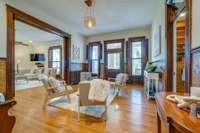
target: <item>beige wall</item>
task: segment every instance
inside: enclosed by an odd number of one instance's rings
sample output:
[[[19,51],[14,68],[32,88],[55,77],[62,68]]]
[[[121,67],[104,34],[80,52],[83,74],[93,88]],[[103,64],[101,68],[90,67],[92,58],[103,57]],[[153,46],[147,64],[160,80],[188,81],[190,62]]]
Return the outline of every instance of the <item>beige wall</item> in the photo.
[[[192,46],[190,47],[195,48],[200,47],[200,0],[193,0],[192,3],[193,1],[192,9],[193,7],[192,14]]]
[[[49,44],[36,44],[27,46],[17,45],[16,44],[15,51],[15,61],[19,60],[22,62],[19,65],[19,69],[22,70],[29,70],[33,68],[36,68],[35,63],[36,62],[31,62],[30,59],[30,54],[35,53],[41,53],[45,54],[45,61],[43,62],[45,66],[46,69],[48,66],[48,51],[49,47],[54,46],[62,46],[62,48],[63,49],[63,44],[62,41],[60,42]],[[61,55],[65,55],[64,54],[63,50],[62,49],[63,54]]]
[[[120,39],[124,38],[124,39],[128,40],[129,37],[137,37],[144,36],[149,39],[149,50],[150,48],[151,46],[150,41],[151,43],[150,38],[151,40],[150,29],[151,29],[150,26],[147,26],[145,27],[132,29],[119,31],[117,32],[107,33],[101,34],[90,36],[88,38],[88,42],[90,42],[101,41],[102,43],[106,40]],[[103,60],[100,62],[103,62],[104,58],[104,53],[103,55]],[[149,57],[151,56],[150,54],[151,52],[149,51]],[[126,56],[124,60],[126,63]],[[124,50],[125,52],[125,56],[126,54],[126,50]],[[126,46],[125,47],[126,49]]]
[[[67,24],[60,21],[38,9],[34,8],[30,5],[28,5],[22,2],[20,2],[16,0],[0,0],[0,38],[0,57],[5,57],[7,56],[6,49],[7,44],[6,41],[6,7],[5,5],[6,3],[29,14],[38,18],[54,26],[59,28],[68,33],[72,35],[72,39],[71,44],[80,46],[81,50],[81,57],[79,60],[75,60],[71,59],[75,62],[85,62],[85,46],[85,37],[79,34],[72,29],[70,29],[70,26],[66,26]]]

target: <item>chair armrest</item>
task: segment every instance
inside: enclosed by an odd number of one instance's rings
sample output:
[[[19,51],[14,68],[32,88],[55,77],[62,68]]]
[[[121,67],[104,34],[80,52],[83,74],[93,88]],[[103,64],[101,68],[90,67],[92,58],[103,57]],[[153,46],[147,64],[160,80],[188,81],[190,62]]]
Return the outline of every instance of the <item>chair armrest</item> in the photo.
[[[108,78],[108,81],[115,81],[116,78]]]

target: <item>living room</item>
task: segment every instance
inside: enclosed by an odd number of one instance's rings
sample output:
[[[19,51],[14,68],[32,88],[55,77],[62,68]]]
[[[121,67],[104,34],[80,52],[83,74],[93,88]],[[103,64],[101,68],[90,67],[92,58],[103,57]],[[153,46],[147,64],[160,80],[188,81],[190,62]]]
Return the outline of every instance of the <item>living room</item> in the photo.
[[[199,115],[200,80],[199,43],[199,0],[181,0],[177,1],[167,0],[127,0],[123,1],[117,0],[62,0],[58,1],[46,0],[32,0],[28,1],[22,0],[0,0],[0,33],[0,107],[1,119],[6,121],[0,122],[0,132],[5,133],[48,132],[93,133],[95,132],[102,133],[122,132],[127,133],[135,132],[139,133],[160,132],[199,132]],[[177,62],[175,61],[179,55],[177,43],[181,39],[181,46],[185,45],[180,56],[184,56],[184,64],[181,68],[178,73],[175,68]],[[184,31],[180,27],[181,33],[176,31],[177,21],[180,16],[185,18]],[[182,87],[175,83],[177,76],[182,83]],[[58,53],[54,58],[53,52]]]

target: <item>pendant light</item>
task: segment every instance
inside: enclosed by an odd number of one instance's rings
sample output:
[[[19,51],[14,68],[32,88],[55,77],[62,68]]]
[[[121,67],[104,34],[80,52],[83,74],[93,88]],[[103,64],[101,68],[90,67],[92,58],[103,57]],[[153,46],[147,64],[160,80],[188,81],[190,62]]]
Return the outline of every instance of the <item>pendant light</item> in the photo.
[[[95,3],[94,0],[85,0],[85,3],[87,7],[87,13],[84,18],[84,23],[85,27],[90,28],[88,29],[92,29],[96,27],[96,20],[94,16],[94,7]]]

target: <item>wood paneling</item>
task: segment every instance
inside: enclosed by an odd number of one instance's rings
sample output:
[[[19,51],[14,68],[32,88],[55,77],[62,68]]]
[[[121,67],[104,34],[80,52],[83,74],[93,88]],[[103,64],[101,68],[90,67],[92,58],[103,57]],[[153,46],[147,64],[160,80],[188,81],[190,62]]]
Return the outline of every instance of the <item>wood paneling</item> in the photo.
[[[19,21],[23,22],[32,26],[40,29],[57,35],[63,38],[64,40],[64,78],[69,84],[70,80],[70,73],[71,45],[71,35],[51,25],[25,13],[8,5],[7,6],[7,80],[6,97],[9,99],[13,98],[15,95],[15,51],[15,20],[19,20]]]
[[[0,93],[5,93],[6,91],[6,58],[0,58]]]

